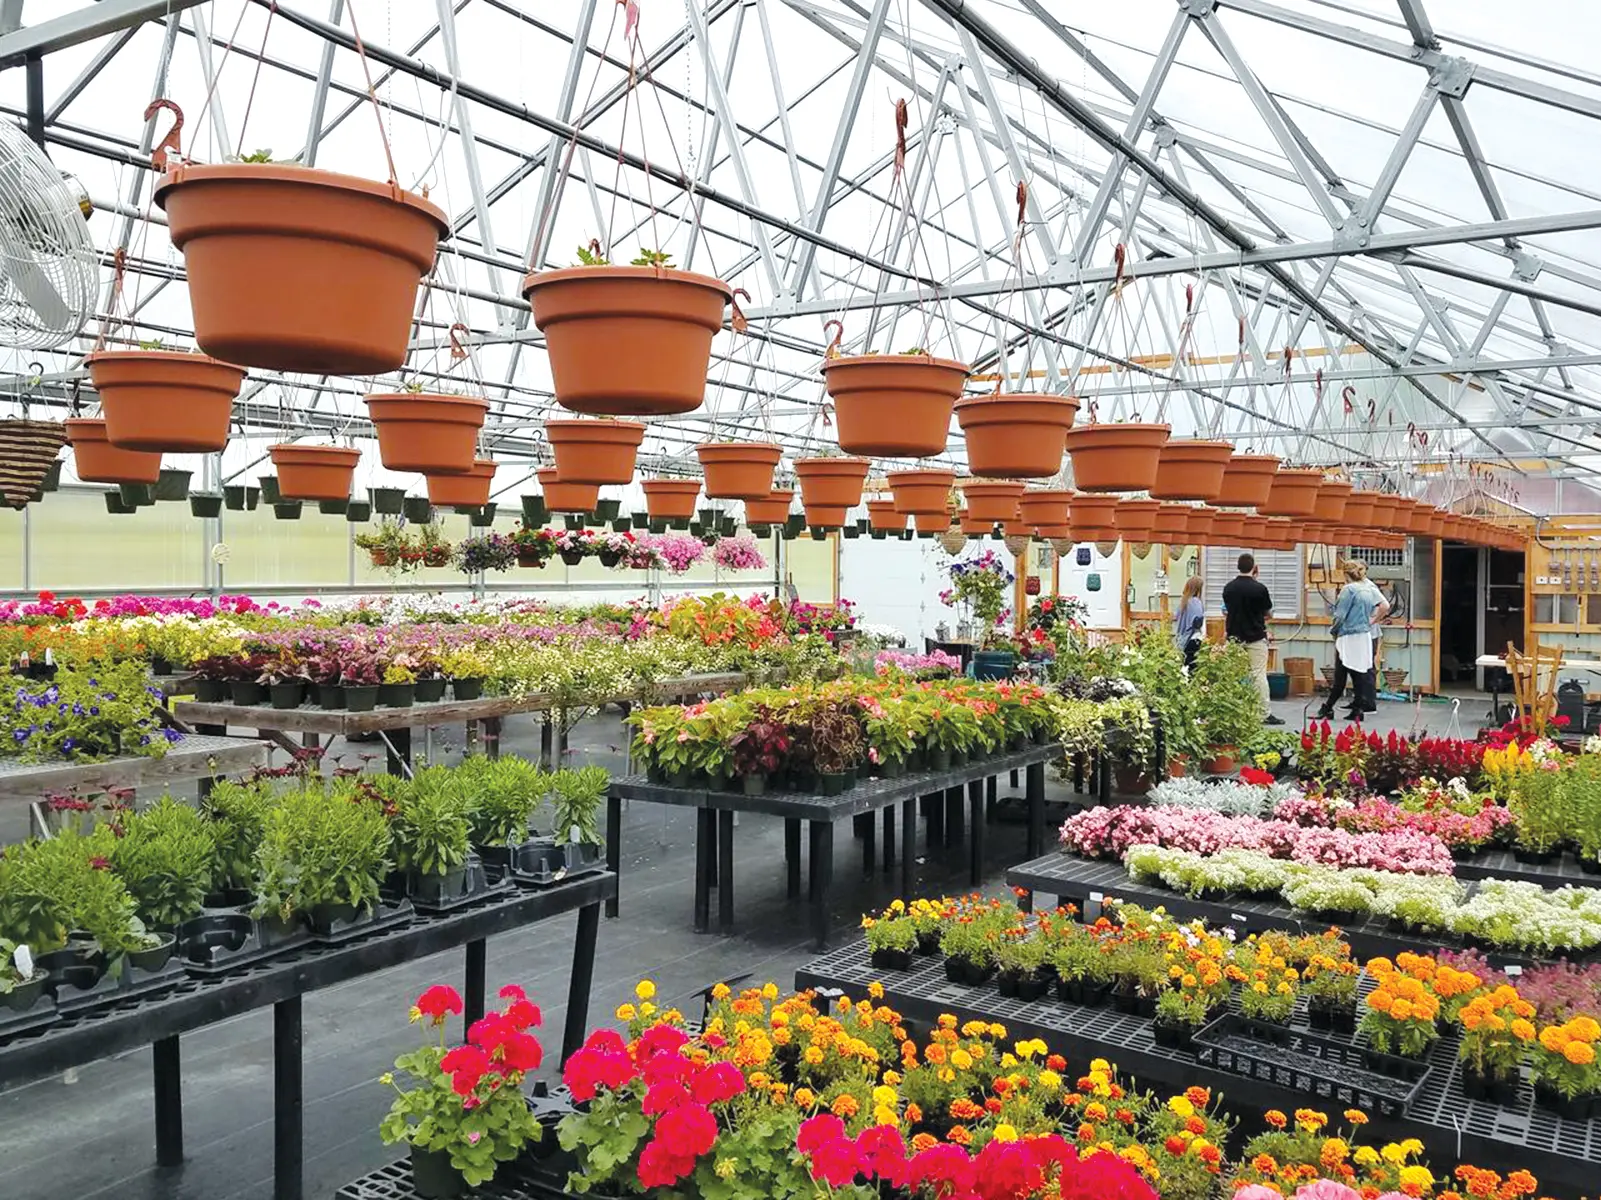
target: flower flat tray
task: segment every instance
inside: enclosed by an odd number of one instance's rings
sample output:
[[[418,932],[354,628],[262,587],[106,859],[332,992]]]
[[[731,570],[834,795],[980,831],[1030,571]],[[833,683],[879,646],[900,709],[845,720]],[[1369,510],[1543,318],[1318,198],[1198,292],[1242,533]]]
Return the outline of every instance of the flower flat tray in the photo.
[[[428,898],[411,895],[409,899],[417,913],[436,914],[453,912],[484,903],[509,891],[512,885],[510,880],[496,877],[473,855],[466,874],[467,887],[459,896]]]
[[[238,971],[314,945],[310,931],[303,929],[290,937],[274,938],[265,934],[262,923],[242,913],[211,912],[179,927],[177,953],[181,955],[187,973],[197,978],[208,979]]]
[[[1510,850],[1494,850],[1480,853],[1470,858],[1456,860],[1453,873],[1462,880],[1500,879],[1530,882],[1549,889],[1567,886],[1601,888],[1601,874],[1587,873],[1580,868],[1571,851],[1566,851],[1549,863],[1520,862]]]
[[[312,939],[317,945],[338,946],[408,923],[417,913],[409,899],[393,900],[381,900],[375,911],[349,920],[339,919],[332,922],[325,928],[318,928],[314,925],[311,932]]]
[[[125,962],[119,977],[104,976],[90,988],[78,988],[64,983],[57,989],[55,997],[56,1009],[59,1015],[66,1016],[108,1004],[121,1003],[153,997],[176,987],[188,978],[175,946],[173,957],[158,971],[144,971]]]
[[[22,1012],[0,1006],[0,1039],[17,1037],[48,1026],[58,1020],[60,1015],[53,1000],[47,995],[41,995],[35,1004]]]
[[[494,1180],[467,1193],[475,1200],[563,1200],[568,1194],[557,1180],[525,1167],[520,1161],[502,1167]],[[420,1194],[415,1190],[409,1160],[401,1159],[340,1187],[333,1200],[414,1200]]]

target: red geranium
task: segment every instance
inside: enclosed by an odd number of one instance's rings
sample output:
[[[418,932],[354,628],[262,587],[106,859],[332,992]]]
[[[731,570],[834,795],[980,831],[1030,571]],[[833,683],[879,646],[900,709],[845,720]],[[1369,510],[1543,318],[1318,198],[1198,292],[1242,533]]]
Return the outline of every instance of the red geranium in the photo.
[[[418,999],[414,1007],[417,1013],[416,1019],[427,1016],[436,1025],[442,1025],[449,1014],[459,1015],[464,1011],[462,997],[452,988],[445,985],[434,985],[425,990]]]
[[[727,1062],[717,1062],[703,1069],[693,1080],[690,1089],[696,1102],[703,1105],[710,1105],[726,1101],[743,1092],[746,1087],[745,1075],[734,1064]]]
[[[675,1157],[696,1157],[710,1151],[716,1140],[718,1129],[716,1120],[706,1107],[692,1103],[677,1107],[663,1114],[656,1123],[656,1140],[664,1144]]]

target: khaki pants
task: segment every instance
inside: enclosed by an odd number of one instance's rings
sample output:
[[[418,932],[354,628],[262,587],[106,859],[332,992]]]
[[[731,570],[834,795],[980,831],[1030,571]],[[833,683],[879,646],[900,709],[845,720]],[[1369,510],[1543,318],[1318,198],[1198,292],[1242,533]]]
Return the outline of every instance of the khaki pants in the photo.
[[[1270,713],[1269,700],[1270,695],[1267,677],[1267,669],[1269,657],[1269,643],[1267,638],[1256,642],[1245,644],[1249,659],[1252,678],[1260,698],[1262,715],[1266,716]]]

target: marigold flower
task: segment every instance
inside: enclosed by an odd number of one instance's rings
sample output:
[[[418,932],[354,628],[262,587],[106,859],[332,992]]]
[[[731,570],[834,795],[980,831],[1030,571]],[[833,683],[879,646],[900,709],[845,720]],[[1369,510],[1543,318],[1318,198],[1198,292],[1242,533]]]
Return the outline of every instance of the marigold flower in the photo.
[[[1275,1129],[1281,1130],[1285,1128],[1288,1123],[1287,1119],[1284,1113],[1276,1109],[1267,1111],[1264,1117],[1266,1123]]]
[[[635,994],[638,999],[644,1001],[653,999],[656,993],[656,986],[650,979],[640,980],[635,989]]]

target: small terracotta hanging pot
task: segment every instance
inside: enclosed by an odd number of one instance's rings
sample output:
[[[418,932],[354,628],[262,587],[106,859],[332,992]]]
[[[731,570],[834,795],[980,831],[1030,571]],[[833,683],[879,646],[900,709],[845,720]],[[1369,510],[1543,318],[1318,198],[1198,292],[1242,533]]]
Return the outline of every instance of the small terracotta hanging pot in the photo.
[[[1118,497],[1110,495],[1090,495],[1080,494],[1073,498],[1070,510],[1070,524],[1075,542],[1094,542],[1118,541],[1117,522]]]
[[[473,469],[463,474],[426,476],[427,493],[430,503],[437,507],[481,507],[488,504],[498,463],[493,460],[481,459],[475,461]]]
[[[348,499],[351,494],[354,469],[362,456],[358,449],[343,447],[285,443],[269,446],[269,455],[277,473],[279,493],[284,500],[317,501],[336,501]]]
[[[1162,505],[1160,501],[1145,499],[1124,499],[1119,502],[1116,509],[1118,530],[1123,539],[1132,543],[1146,543],[1152,541],[1155,522]]]
[[[226,362],[277,371],[335,375],[375,375],[404,365],[419,283],[432,267],[439,239],[451,231],[445,212],[399,186],[291,164],[240,164],[180,165],[160,178],[152,197],[166,212],[171,242],[184,254],[196,339],[202,350]]]
[[[948,510],[943,509],[938,512],[920,512],[912,514],[917,533],[940,533],[950,529],[952,522],[952,517]]]
[[[1321,470],[1314,468],[1281,468],[1273,478],[1272,488],[1267,501],[1257,505],[1258,512],[1264,516],[1304,518],[1313,514],[1324,479]]]
[[[1072,526],[1067,523],[1050,525],[1041,525],[1033,527],[1033,533],[1036,538],[1055,544],[1060,541],[1069,541],[1072,537]]]
[[[1288,517],[1273,517],[1266,522],[1263,535],[1265,548],[1284,550],[1292,549],[1300,542],[1302,522]]]
[[[967,396],[956,403],[955,414],[965,437],[969,469],[976,475],[1003,478],[1047,478],[1060,472],[1066,437],[1080,405],[1076,397],[1049,395],[1000,395]]]
[[[1203,507],[1196,507],[1189,510],[1187,530],[1190,540],[1193,544],[1202,546],[1224,544],[1219,541],[1221,535],[1218,530],[1219,514],[1211,509]]]
[[[847,457],[821,457],[796,460],[795,471],[804,505],[850,508],[859,503],[870,464],[867,459]]]
[[[1190,507],[1174,503],[1162,503],[1152,525],[1151,534],[1152,540],[1159,543],[1176,544],[1187,544]]]
[[[1337,523],[1345,521],[1348,504],[1355,486],[1346,480],[1325,480],[1319,488],[1312,516],[1319,521]]]
[[[1080,491],[1099,493],[1112,492],[1148,491],[1157,480],[1161,451],[1169,436],[1170,426],[1163,424],[1108,423],[1074,427],[1066,432],[1066,451],[1071,455],[1075,482]]]
[[[1180,439],[1168,441],[1162,448],[1156,481],[1149,490],[1151,497],[1161,500],[1207,501],[1216,499],[1222,487],[1224,474],[1232,455],[1233,446],[1225,441],[1213,440]]]
[[[545,421],[545,431],[555,456],[555,464],[561,481],[600,485],[622,485],[632,481],[637,452],[645,433],[645,425],[636,422],[601,419],[592,420],[554,419]]]
[[[1274,478],[1279,471],[1281,460],[1272,455],[1234,454],[1226,466],[1221,489],[1211,503],[1223,507],[1255,507],[1267,501],[1271,494]]]
[[[161,468],[161,454],[119,449],[111,444],[106,434],[105,420],[97,418],[67,418],[64,423],[74,451],[76,473],[81,481],[112,484],[156,484]]]
[[[695,514],[697,499],[701,490],[701,479],[647,479],[642,482],[648,516],[653,520],[683,520],[692,518]]]
[[[1352,492],[1345,505],[1344,520],[1348,527],[1359,530],[1372,527],[1378,495],[1374,492],[1357,490]]]
[[[1032,527],[1060,527],[1069,525],[1073,491],[1066,489],[1034,489],[1024,491],[1018,501],[1019,514],[1024,523]]]
[[[769,442],[726,442],[697,445],[696,452],[705,473],[704,491],[708,499],[762,500],[773,490],[773,473],[783,452],[778,444]]]
[[[1392,493],[1379,493],[1375,495],[1371,528],[1377,531],[1393,530],[1398,527],[1398,511],[1402,503],[1402,498]]]
[[[599,485],[571,483],[559,479],[557,470],[553,467],[539,470],[536,474],[542,486],[547,509],[552,512],[590,513],[596,509],[599,498]]]
[[[488,411],[487,401],[456,395],[405,392],[372,394],[366,398],[369,416],[376,430],[381,462],[388,470],[429,474],[465,473],[473,467],[477,439]]]
[[[93,384],[100,397],[108,438],[119,448],[159,453],[205,453],[223,450],[227,443],[233,403],[247,374],[243,369],[202,354],[156,350],[98,351],[89,354],[85,360]]]
[[[827,358],[822,367],[827,392],[833,401],[838,445],[849,455],[916,458],[940,454],[946,448],[952,411],[969,373],[963,363],[924,355],[862,355]]]
[[[766,497],[759,499],[747,498],[744,502],[746,525],[759,524],[780,525],[788,519],[794,493],[793,489],[774,489]]]
[[[888,473],[886,480],[892,492],[897,511],[917,515],[942,513],[946,511],[955,477],[955,471],[943,469],[923,469]],[[919,524],[919,532],[924,530]]]
[[[1213,513],[1206,534],[1210,540],[1207,544],[1228,547],[1239,547],[1247,545],[1247,525],[1254,519],[1246,514],[1231,512]],[[1191,510],[1191,531],[1193,536],[1199,523],[1193,515],[1197,512],[1203,512],[1207,510]]]
[[[717,278],[659,266],[581,266],[529,273],[521,288],[531,304],[535,326],[544,333],[556,398],[563,407],[583,414],[633,416],[681,414],[694,411],[703,404],[713,336],[722,329],[724,308],[732,298],[731,286]]]
[[[848,506],[828,504],[803,504],[806,524],[811,527],[834,529],[844,526]]]
[[[970,511],[964,509],[959,514],[959,521],[960,531],[969,537],[976,538],[988,537],[994,532],[996,522],[988,521],[973,516]]]
[[[1417,509],[1417,501],[1403,496],[1392,496],[1388,502],[1387,528],[1397,533],[1410,534],[1413,516]]]
[[[906,527],[907,515],[897,511],[893,500],[870,500],[866,505],[869,514],[870,528],[876,530],[895,532],[903,531]]]
[[[1025,488],[1022,483],[969,479],[962,482],[961,488],[971,519],[993,522],[1003,522],[1016,519],[1019,513],[1019,501]]]

